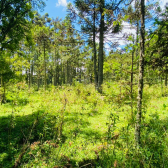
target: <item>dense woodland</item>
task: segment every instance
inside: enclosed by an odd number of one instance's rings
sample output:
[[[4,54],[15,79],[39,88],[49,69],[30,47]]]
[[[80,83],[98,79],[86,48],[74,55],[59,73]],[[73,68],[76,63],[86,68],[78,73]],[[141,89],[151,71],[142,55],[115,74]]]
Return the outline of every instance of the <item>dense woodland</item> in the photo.
[[[47,13],[42,16],[39,11],[45,10],[45,0],[0,0],[0,7],[0,124],[0,168],[23,167],[84,168],[139,167],[168,167],[168,72],[168,6],[166,5],[163,9],[159,6],[159,2],[122,0],[75,0],[74,4],[68,3],[65,20],[57,17],[51,19]],[[122,33],[124,29],[131,29],[132,33]],[[120,46],[121,39],[125,41],[125,45]]]

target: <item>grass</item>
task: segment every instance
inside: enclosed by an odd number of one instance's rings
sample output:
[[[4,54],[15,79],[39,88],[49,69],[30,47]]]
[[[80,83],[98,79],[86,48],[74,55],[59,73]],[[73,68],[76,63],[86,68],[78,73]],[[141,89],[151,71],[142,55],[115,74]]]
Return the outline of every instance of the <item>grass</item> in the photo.
[[[8,87],[7,98],[8,103],[1,105],[0,118],[0,167],[56,167],[95,167],[99,168],[114,167],[168,167],[168,137],[167,133],[168,125],[168,97],[165,97],[168,91],[167,87],[162,94],[160,87],[157,85],[150,87],[146,85],[144,89],[143,116],[141,130],[142,128],[141,138],[142,146],[138,151],[134,145],[134,120],[132,120],[130,102],[130,96],[128,92],[128,86],[122,85],[118,85],[118,83],[108,83],[104,85],[104,92],[102,95],[96,92],[93,85],[89,85],[85,86],[76,82],[76,86],[64,86],[56,88],[50,87],[46,92],[42,89],[37,92],[32,89],[28,91],[23,88],[19,90],[16,86]],[[136,92],[137,88],[135,86],[134,91],[134,102],[133,100],[134,111],[133,116],[136,112]]]

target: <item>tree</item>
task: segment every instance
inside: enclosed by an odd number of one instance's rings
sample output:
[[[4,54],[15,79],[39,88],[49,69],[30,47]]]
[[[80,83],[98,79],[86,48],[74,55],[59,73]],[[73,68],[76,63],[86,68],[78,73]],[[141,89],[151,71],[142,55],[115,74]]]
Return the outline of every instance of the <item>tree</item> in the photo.
[[[1,76],[0,80],[1,78],[0,82],[1,86],[0,95],[0,100],[1,104],[4,103],[6,103],[6,84],[9,80],[10,79],[14,77],[14,74],[10,67],[10,63],[9,59],[5,58],[5,55],[6,57],[8,53],[5,51],[1,52],[4,54],[2,55],[0,55],[0,76],[1,74],[0,78]]]
[[[95,88],[97,91],[98,87],[98,72],[97,57],[96,40],[96,35],[98,31],[98,12],[98,5],[95,0],[90,1],[86,1],[80,0],[82,1],[75,1],[76,8],[81,12],[79,14],[78,12],[79,19],[79,23],[82,24],[81,29],[83,33],[88,34],[89,34],[89,38],[88,42],[92,44],[93,46],[93,57],[94,73],[94,78]]]
[[[165,76],[165,84],[167,87],[167,83],[168,65],[167,67],[168,61],[167,57],[168,49],[168,45],[167,41],[168,35],[168,7],[165,7],[165,9],[159,16],[156,20],[154,25],[156,26],[156,29],[150,33],[148,37],[149,41],[147,42],[148,48],[147,52],[149,56],[149,58],[145,60],[148,65],[152,67],[152,69],[157,69],[160,71],[161,77],[162,79],[164,74]]]
[[[36,26],[37,34],[36,39],[37,37],[37,41],[38,41],[40,46],[42,47],[43,53],[43,59],[44,75],[44,87],[46,91],[47,83],[47,61],[48,59],[46,54],[47,54],[46,50],[49,50],[50,46],[50,40],[51,32],[49,28],[49,27],[42,26],[44,27],[42,27]]]
[[[29,30],[28,26],[28,22],[27,18],[33,18],[33,8],[39,7],[42,8],[45,6],[44,2],[41,0],[36,1],[34,0],[1,0],[0,3],[0,49],[1,51],[6,48],[13,50],[18,46],[20,40],[25,36],[25,32],[28,32]]]
[[[137,147],[141,146],[140,145],[140,134],[141,130],[140,132],[141,123],[142,107],[142,103],[143,87],[143,80],[144,68],[144,64],[145,48],[145,4],[144,0],[141,0],[141,33],[140,50],[139,67],[139,78],[138,91],[138,95],[137,100],[138,98],[137,105],[137,114],[136,118],[135,133],[135,139]]]
[[[98,92],[102,92],[103,75],[104,47],[104,33],[107,32],[111,31],[111,26],[109,25],[113,25],[113,22],[116,21],[119,16],[119,5],[125,0],[114,1],[108,2],[104,0],[94,1],[96,0],[90,1],[85,1],[82,0],[78,1],[74,1],[77,3],[75,3],[77,10],[74,9],[72,5],[69,5],[70,15],[73,19],[77,16],[81,18],[80,22],[78,22],[82,24],[86,24],[85,28],[84,30],[90,33],[92,32],[93,39],[93,43],[94,61],[94,70],[95,78],[98,76],[97,85],[98,85]],[[99,33],[99,41],[98,60],[98,75],[97,74],[96,62],[96,58],[95,35],[96,32]],[[112,31],[112,33],[116,33],[120,30],[120,26],[119,22],[114,26],[113,27],[115,31]],[[96,84],[96,78],[95,80],[95,86]],[[82,19],[83,22],[81,22]],[[110,29],[107,28],[110,27]],[[75,12],[78,11],[80,12]]]
[[[16,51],[19,46],[19,42],[26,36],[29,36],[28,33],[30,29],[30,24],[29,19],[32,19],[34,15],[32,11],[36,8],[40,8],[42,9],[45,5],[45,3],[41,0],[36,0],[38,1],[32,0],[1,0],[0,3],[0,57],[2,57],[2,53],[7,50],[9,50],[13,52]],[[0,68],[1,80],[5,81],[3,79],[3,74],[1,69]],[[7,69],[5,70],[8,71],[8,66],[2,65],[3,69]],[[4,88],[5,90],[5,86],[3,84]]]

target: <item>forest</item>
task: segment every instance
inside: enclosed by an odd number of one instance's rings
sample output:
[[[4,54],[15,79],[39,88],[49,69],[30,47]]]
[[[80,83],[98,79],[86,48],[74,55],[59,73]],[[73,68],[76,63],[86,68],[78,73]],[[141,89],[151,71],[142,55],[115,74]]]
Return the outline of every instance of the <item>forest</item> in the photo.
[[[31,167],[44,168],[157,168],[168,168],[168,162],[168,36],[168,2],[164,7],[160,7],[159,1],[131,0],[75,0],[67,5],[65,20],[56,16],[51,18],[48,13],[41,15],[39,11],[44,11],[48,1],[42,0],[0,0],[0,7],[0,168],[27,168]]]

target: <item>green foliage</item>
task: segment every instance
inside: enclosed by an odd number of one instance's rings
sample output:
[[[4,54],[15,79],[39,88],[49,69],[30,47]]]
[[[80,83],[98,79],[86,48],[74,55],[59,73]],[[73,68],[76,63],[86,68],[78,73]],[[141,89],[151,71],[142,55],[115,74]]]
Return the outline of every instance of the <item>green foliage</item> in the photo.
[[[27,1],[23,1],[15,0],[16,1],[10,0],[2,0],[0,4],[0,16],[2,17],[1,20],[0,32],[1,36],[0,37],[1,49],[7,49],[14,50],[18,47],[19,43],[20,40],[25,36],[26,32],[29,32],[29,29],[26,28],[29,27],[29,23],[27,19],[30,15],[31,19],[33,17],[32,14],[33,7],[42,6],[40,7],[44,6],[44,2],[40,0],[36,1],[31,0],[31,1],[25,0]]]

